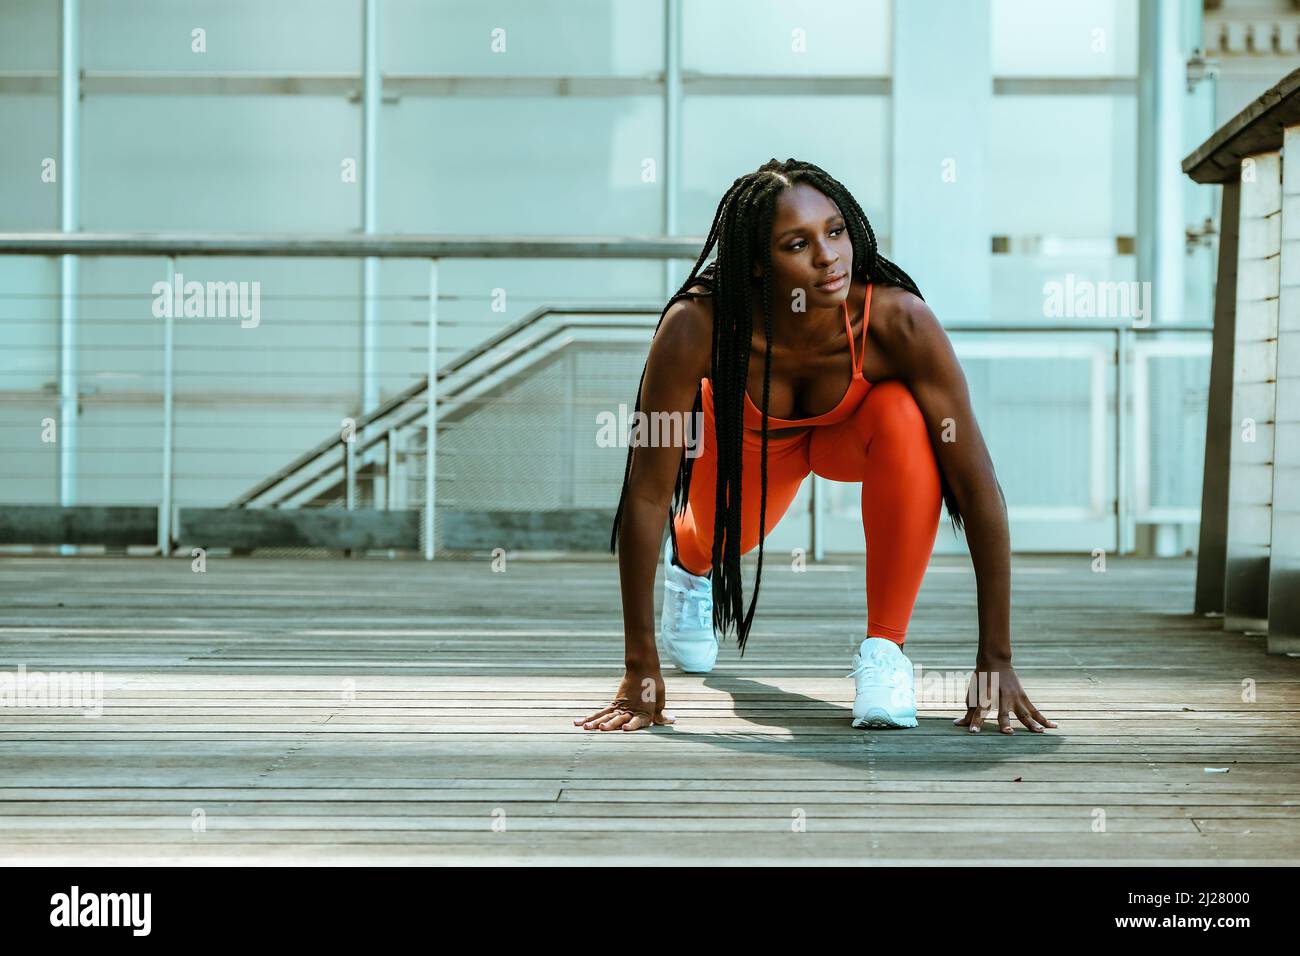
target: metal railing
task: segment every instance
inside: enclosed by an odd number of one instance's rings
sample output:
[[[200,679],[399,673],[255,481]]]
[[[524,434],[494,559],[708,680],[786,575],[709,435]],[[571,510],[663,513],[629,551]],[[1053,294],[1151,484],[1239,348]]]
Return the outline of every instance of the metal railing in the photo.
[[[371,451],[382,447],[385,482],[385,508],[393,509],[398,435],[415,425],[422,415],[428,383],[425,378],[385,401],[377,410],[352,420],[355,434],[367,436],[350,440],[341,437],[324,440],[231,502],[233,506],[282,506],[320,484],[344,488],[345,508],[352,509],[357,498],[356,484],[361,471],[376,458]],[[450,363],[438,373],[438,422],[483,383],[503,373],[523,355],[533,356],[533,365],[552,354],[548,344],[575,331],[651,330],[659,312],[655,306],[556,306],[540,306]],[[555,316],[608,315],[645,315],[642,321],[561,322],[525,338],[541,322]],[[288,490],[282,488],[296,478],[300,480]],[[517,368],[508,374],[522,374]]]
[[[433,560],[436,475],[438,352],[438,264],[445,258],[696,260],[705,237],[517,236],[492,237],[453,235],[260,235],[169,233],[0,233],[0,255],[58,256],[66,265],[78,256],[159,256],[167,259],[169,279],[174,275],[177,256],[296,257],[366,259],[387,258],[426,259],[430,262],[427,365],[424,383],[425,455],[422,533],[424,559]],[[164,419],[163,489],[158,528],[159,549],[168,554],[172,546],[173,514],[173,428],[174,317],[169,310],[164,318]],[[76,322],[70,288],[64,284],[61,370],[74,368],[72,352]],[[75,436],[75,411],[63,393],[64,432]],[[356,475],[355,449],[347,448],[341,466]],[[323,443],[296,463],[299,471],[322,453]],[[271,476],[277,486],[290,476]],[[70,376],[61,375],[64,394]],[[391,453],[391,429],[386,438]],[[70,449],[62,447],[66,461]],[[75,393],[70,403],[75,410]]]
[[[314,446],[236,498],[233,505],[280,507],[320,487],[342,488],[345,508],[355,507],[358,475],[368,465],[379,465],[381,452],[385,479],[384,507],[393,508],[398,434],[423,426],[424,439],[423,557],[433,559],[438,421],[441,415],[493,377],[523,373],[513,366],[523,354],[540,354],[578,328],[596,331],[649,329],[660,312],[660,305],[580,306],[548,305],[536,308],[440,369],[437,363],[438,305],[438,262],[442,258],[611,258],[695,260],[703,239],[615,237],[595,238],[432,236],[249,236],[245,235],[0,233],[0,255],[65,256],[163,256],[173,270],[177,256],[342,257],[429,258],[428,365],[425,377],[355,420],[354,441],[334,436]],[[1130,441],[1126,410],[1130,388],[1127,369],[1135,337],[1167,332],[1210,333],[1210,324],[1168,323],[1140,327],[1130,322],[1059,322],[995,323],[952,319],[943,323],[948,331],[979,333],[1108,333],[1113,336],[1117,372],[1114,423],[1116,550],[1123,554],[1133,549],[1134,519],[1127,478]],[[172,318],[167,319],[164,370],[163,500],[160,506],[159,539],[170,546],[172,521]],[[820,506],[814,483],[811,536],[813,555],[821,557]],[[582,321],[583,316],[645,315],[645,321]],[[541,323],[559,314],[573,319],[541,330]]]

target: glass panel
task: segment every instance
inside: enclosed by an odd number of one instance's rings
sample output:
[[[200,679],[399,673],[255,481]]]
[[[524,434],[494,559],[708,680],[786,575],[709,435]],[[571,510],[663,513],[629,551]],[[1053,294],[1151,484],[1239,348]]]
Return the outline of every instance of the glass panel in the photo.
[[[1137,127],[1136,98],[1131,96],[996,96],[991,103],[989,224],[994,235],[1036,235],[1114,240],[1115,236],[1136,234]]]
[[[512,76],[549,75],[588,76],[636,76],[661,73],[663,66],[663,3],[643,0],[564,0],[563,4],[539,3],[534,0],[495,0],[490,4],[466,3],[460,0],[386,0],[383,9],[382,40],[384,70],[397,73]]]
[[[662,102],[657,97],[513,97],[407,98],[398,109],[386,113],[380,139],[389,162],[382,166],[381,226],[384,230],[458,233],[575,235],[656,233],[662,227]]]
[[[1128,0],[992,0],[992,68],[995,76],[1083,77],[1110,76],[1135,76],[1137,68],[1139,3]]]
[[[45,71],[58,69],[59,40],[59,4],[50,0],[5,0],[0,18],[3,23],[0,33],[0,61],[4,72]],[[13,142],[0,135],[0,142]]]
[[[706,236],[721,198],[734,180],[772,158],[797,158],[814,162],[846,186],[864,210],[883,249],[887,251],[889,226],[888,171],[890,145],[887,98],[866,96],[757,96],[751,97],[703,96],[686,98],[683,109],[683,177],[680,212],[682,233]]]
[[[0,257],[0,376],[6,396],[0,403],[0,441],[6,449],[5,463],[0,468],[0,483],[6,503],[57,504],[59,443],[42,440],[47,417],[56,423],[55,439],[60,418],[56,388],[59,377],[59,264],[56,258]]]
[[[1073,252],[1067,254],[999,255],[992,257],[991,319],[996,322],[1043,322],[1055,319],[1064,322],[1082,322],[1093,319],[1109,324],[1114,321],[1150,318],[1150,297],[1143,287],[1129,284],[1111,295],[1107,283],[1136,283],[1136,256],[1096,255]]]
[[[1140,521],[1143,508],[1184,510],[1186,520],[1199,521],[1206,423],[1211,342],[1209,333],[1161,337],[1159,341],[1146,343],[1140,347],[1140,356],[1146,359],[1147,395],[1135,395],[1135,401],[1148,400],[1149,436],[1137,434],[1137,441],[1146,443],[1147,459],[1138,458],[1136,510]],[[1180,352],[1200,352],[1204,354],[1181,355]]]
[[[359,157],[359,108],[338,96],[183,96],[97,95],[83,101],[81,204],[83,229],[113,231],[152,230],[260,232],[345,232],[356,228],[360,214],[360,184],[343,180],[343,160]]]
[[[1108,315],[1100,300],[1090,314],[1052,309],[1044,284],[1055,281],[1065,288],[1082,288],[1080,282],[1129,282],[1135,280],[1136,257],[1117,253],[1116,236],[1132,236],[1136,230],[1136,101],[1130,96],[995,96],[991,106],[990,213],[992,234],[1010,238],[1009,253],[992,256],[992,318],[996,321],[1115,319],[1135,316]]]
[[[891,24],[889,0],[860,0],[854,3],[829,5],[811,0],[685,0],[683,7],[683,69],[708,74],[801,75],[889,75],[890,69]]]
[[[0,231],[44,231],[58,228],[59,186],[58,182],[59,138],[58,107],[56,96],[33,94],[9,94],[0,97],[0,191]]]
[[[89,70],[199,73],[246,72],[279,74],[360,71],[361,19],[359,0],[195,0],[161,3],[156,0],[82,0],[83,69]],[[203,52],[196,52],[193,30],[202,29]]]

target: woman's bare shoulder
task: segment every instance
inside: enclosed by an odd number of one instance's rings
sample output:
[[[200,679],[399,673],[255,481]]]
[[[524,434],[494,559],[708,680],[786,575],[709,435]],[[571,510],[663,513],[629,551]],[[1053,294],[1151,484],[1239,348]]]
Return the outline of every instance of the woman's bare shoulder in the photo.
[[[691,369],[695,381],[710,374],[713,334],[713,301],[708,287],[696,284],[686,291],[703,294],[679,299],[669,307],[656,336],[676,366]]]
[[[924,300],[915,294],[901,287],[877,284],[873,286],[869,330],[870,337],[884,344],[896,344],[909,338],[914,332],[918,318],[930,314]]]
[[[895,323],[910,311],[914,304],[922,301],[916,295],[901,287],[876,283],[872,287],[871,324],[873,328],[880,322],[883,332],[885,325]]]
[[[928,305],[921,297],[903,288],[879,286],[873,296],[880,294],[879,302],[873,301],[871,310],[870,337],[880,356],[877,375],[888,378],[904,377],[909,370],[930,367],[952,355],[952,346],[942,325]]]

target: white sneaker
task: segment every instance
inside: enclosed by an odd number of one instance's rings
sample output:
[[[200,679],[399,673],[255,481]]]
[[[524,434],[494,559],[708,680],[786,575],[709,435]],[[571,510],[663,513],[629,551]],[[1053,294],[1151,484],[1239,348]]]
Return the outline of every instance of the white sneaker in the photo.
[[[917,719],[913,665],[896,642],[881,637],[867,637],[854,656],[854,670],[847,676],[855,677],[856,686],[852,727],[857,728],[905,728],[918,726]]]
[[[664,562],[665,589],[661,619],[661,638],[667,655],[680,671],[692,673],[707,673],[714,667],[718,653],[718,644],[712,621],[713,602],[712,581],[708,576],[697,576],[672,563],[672,539],[665,543]]]

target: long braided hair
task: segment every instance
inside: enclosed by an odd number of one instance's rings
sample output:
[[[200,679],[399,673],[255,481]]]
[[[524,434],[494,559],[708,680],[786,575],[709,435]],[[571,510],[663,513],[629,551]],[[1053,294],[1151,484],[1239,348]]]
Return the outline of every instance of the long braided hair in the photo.
[[[655,333],[675,300],[712,295],[714,316],[710,379],[713,384],[717,457],[715,521],[712,551],[713,626],[720,638],[734,628],[742,656],[756,605],[763,565],[767,488],[768,410],[772,353],[772,297],[771,235],[778,194],[799,182],[818,189],[838,206],[852,240],[854,279],[902,288],[922,298],[916,283],[898,266],[879,254],[873,229],[857,201],[843,185],[815,164],[789,159],[782,163],[773,158],[753,172],[736,179],[719,203],[705,246],[685,282],[666,304]],[[754,591],[747,613],[743,608],[741,565],[741,476],[745,398],[752,339],[753,265],[761,262],[761,296],[766,344],[762,401],[760,530]],[[686,510],[694,458],[682,454],[668,519],[674,557],[678,553],[673,518]],[[622,487],[612,529],[610,551],[615,554],[628,485],[633,449],[630,442]],[[956,498],[940,468],[941,493],[955,531],[963,525]],[[716,243],[717,258],[700,270]],[[694,285],[704,285],[710,293],[687,292]],[[702,409],[701,393],[697,391],[694,412]],[[640,411],[640,383],[634,409]]]

